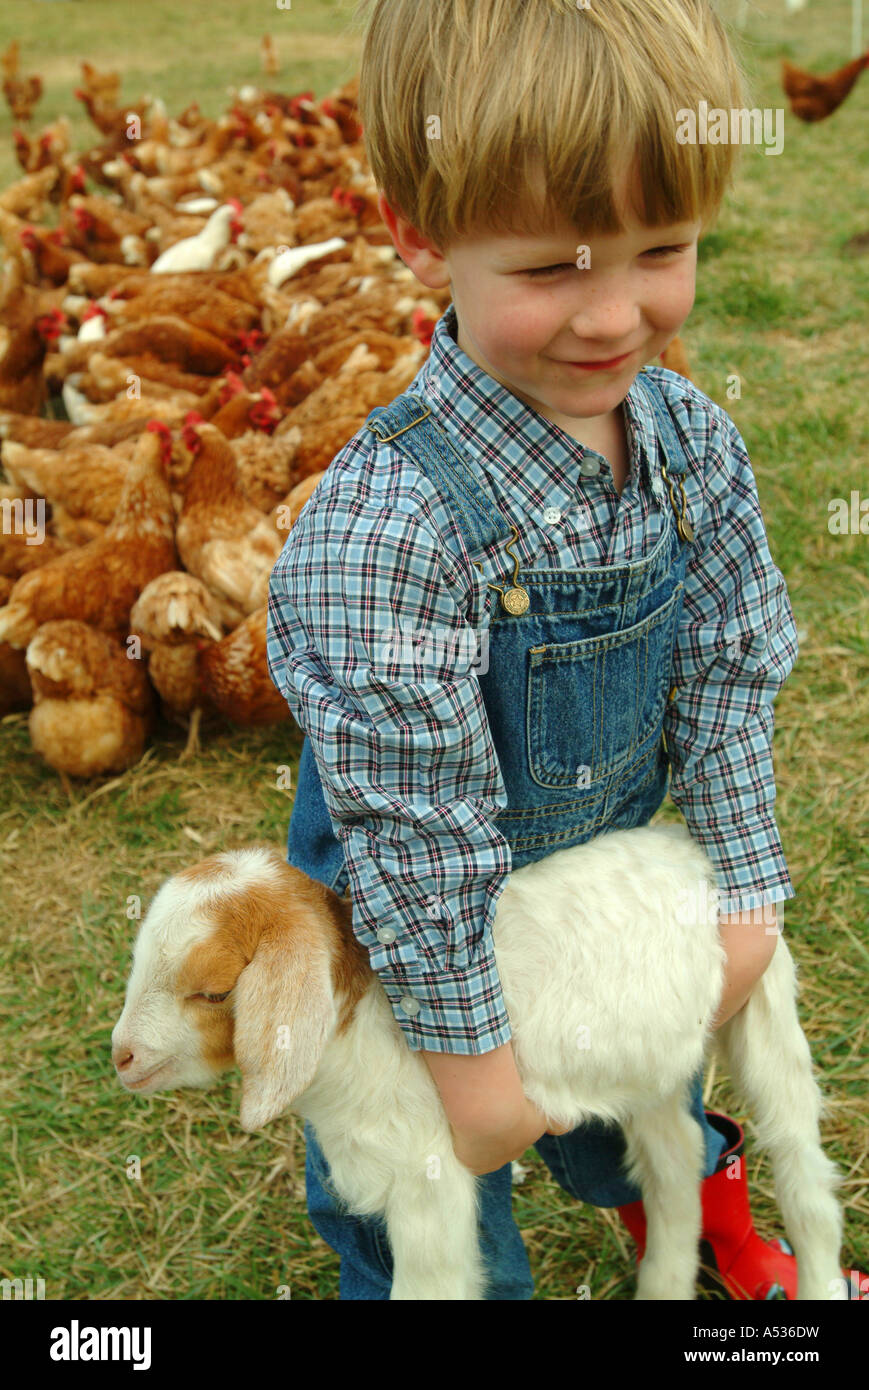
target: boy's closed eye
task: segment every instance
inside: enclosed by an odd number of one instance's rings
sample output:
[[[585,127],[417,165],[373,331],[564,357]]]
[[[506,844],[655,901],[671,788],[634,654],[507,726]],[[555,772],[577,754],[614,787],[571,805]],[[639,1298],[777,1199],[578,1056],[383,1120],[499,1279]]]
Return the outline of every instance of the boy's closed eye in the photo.
[[[532,277],[552,275],[568,269],[578,268],[573,262],[569,263],[565,262],[549,266],[526,269],[518,272]],[[669,255],[682,253],[689,249],[693,243],[682,245],[675,245],[652,248],[642,253],[644,255],[659,258]]]

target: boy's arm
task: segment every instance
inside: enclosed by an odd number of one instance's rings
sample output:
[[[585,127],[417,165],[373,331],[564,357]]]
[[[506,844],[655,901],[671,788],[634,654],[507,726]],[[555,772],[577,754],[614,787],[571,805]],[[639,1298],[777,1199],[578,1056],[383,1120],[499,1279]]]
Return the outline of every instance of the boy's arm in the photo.
[[[773,701],[795,663],[798,649],[796,628],[784,578],[772,560],[749,457],[737,428],[722,409],[708,407],[700,420],[695,416],[686,426],[701,443],[704,461],[703,514],[686,573],[684,607],[674,654],[672,684],[677,690],[667,710],[664,727],[672,771],[670,795],[684,815],[691,834],[717,866],[721,922],[747,915],[775,945],[777,905],[794,896],[774,815]],[[744,932],[746,952],[753,950]]]
[[[511,1043],[507,1043],[482,1056],[452,1055],[421,1050],[420,1054],[426,1063],[438,1089],[449,1121],[457,1132],[490,1126],[496,1131],[505,1130],[517,1121],[523,1111],[526,1100],[517,1071]]]
[[[311,500],[297,522],[272,573],[269,597],[268,660],[271,677],[310,739],[332,824],[343,848],[353,897],[353,931],[367,950],[411,1050],[481,1056],[509,1042],[511,1034],[492,947],[491,932],[498,897],[507,879],[510,850],[491,822],[506,796],[474,665],[476,655],[442,543],[416,511],[385,508],[337,488]],[[435,631],[443,637],[441,656],[412,645]],[[387,646],[401,628],[408,644],[397,662]],[[450,650],[450,634],[462,637]]]
[[[713,1024],[714,1029],[721,1027],[742,1008],[769,963],[776,948],[777,934],[783,923],[783,901],[771,908],[719,916],[719,935],[727,954],[724,985],[722,996]],[[775,913],[777,926],[771,927],[768,921]]]
[[[439,1092],[452,1132],[453,1147],[460,1160],[478,1175],[494,1171],[524,1154],[544,1133],[562,1135],[573,1127],[552,1121],[524,1094],[511,1044],[507,1043],[484,1056],[448,1056],[444,1054],[421,1052]]]

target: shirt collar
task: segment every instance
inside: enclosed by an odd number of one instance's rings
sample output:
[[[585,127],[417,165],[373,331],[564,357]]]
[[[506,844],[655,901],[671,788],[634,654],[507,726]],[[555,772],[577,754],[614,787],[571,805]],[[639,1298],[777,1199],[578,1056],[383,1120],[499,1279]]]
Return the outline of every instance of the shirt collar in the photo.
[[[452,301],[434,326],[429,355],[410,389],[423,389],[435,412],[452,428],[480,466],[514,489],[534,491],[525,481],[529,457],[546,472],[549,487],[564,488],[566,499],[575,498],[579,465],[590,451],[517,397],[465,354],[457,344],[457,315]],[[641,485],[649,488],[659,466],[654,414],[634,380],[624,400],[623,406],[632,475],[640,471]]]

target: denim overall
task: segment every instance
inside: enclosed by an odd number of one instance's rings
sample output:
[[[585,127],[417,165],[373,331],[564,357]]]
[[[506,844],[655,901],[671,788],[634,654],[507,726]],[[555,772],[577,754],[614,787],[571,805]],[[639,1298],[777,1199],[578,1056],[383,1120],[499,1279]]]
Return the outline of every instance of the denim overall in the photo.
[[[666,401],[651,377],[643,372],[636,379],[655,411],[658,443],[664,455],[666,491],[654,494],[666,517],[653,553],[634,563],[571,570],[521,568],[510,547],[516,536],[477,473],[432,416],[423,397],[407,392],[370,414],[365,425],[410,457],[451,505],[472,557],[497,538],[504,544],[503,564],[491,605],[487,672],[478,676],[509,803],[493,822],[510,845],[512,869],[603,833],[648,824],[666,796],[669,762],[663,740],[663,725],[691,537],[682,484],[686,462]],[[348,1215],[335,1196],[313,1126],[305,1122],[308,1213],[317,1231],[340,1256],[340,1299],[389,1300],[393,1258],[383,1219]],[[620,1174],[626,1145],[619,1126],[593,1120],[562,1136],[542,1135],[534,1146],[562,1188],[580,1201],[610,1208],[639,1200],[642,1192]],[[479,1236],[489,1279],[487,1300],[530,1300],[534,1288],[526,1251],[511,1211],[511,1164],[480,1178]],[[350,881],[326,805],[308,738],[304,741],[288,839],[288,861],[342,895]],[[689,1108],[702,1127],[706,1145],[705,1176],[714,1172],[725,1140],[704,1118],[701,1070],[691,1083]]]

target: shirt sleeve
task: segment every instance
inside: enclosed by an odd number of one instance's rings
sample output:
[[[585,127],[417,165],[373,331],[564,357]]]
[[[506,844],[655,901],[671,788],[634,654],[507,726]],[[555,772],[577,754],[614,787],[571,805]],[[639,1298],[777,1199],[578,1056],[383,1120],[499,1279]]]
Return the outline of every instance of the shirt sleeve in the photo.
[[[510,848],[490,820],[508,802],[477,676],[477,642],[459,606],[461,597],[442,544],[405,500],[397,510],[331,494],[301,513],[273,570],[268,601],[268,663],[271,677],[311,742],[333,828],[342,845],[351,886],[354,935],[367,950],[411,1049],[481,1056],[510,1040],[511,1033],[492,948],[492,922],[510,870]]]
[[[676,692],[666,711],[664,730],[671,763],[670,796],[683,813],[690,833],[716,865],[721,913],[728,915],[795,897],[774,816],[776,792],[772,752],[774,723],[773,700],[794,666],[798,651],[797,632],[785,582],[771,556],[752,469],[744,442],[727,413],[716,406],[705,451],[703,513],[688,560],[683,611],[674,654],[673,681]]]

